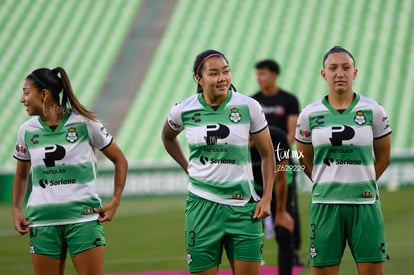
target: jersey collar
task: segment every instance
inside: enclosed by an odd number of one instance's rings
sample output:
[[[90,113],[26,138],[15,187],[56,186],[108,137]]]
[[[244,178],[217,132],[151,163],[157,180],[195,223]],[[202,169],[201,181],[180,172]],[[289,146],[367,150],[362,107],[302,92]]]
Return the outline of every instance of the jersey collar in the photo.
[[[327,97],[323,97],[322,102],[325,107],[331,112],[334,114],[340,115],[342,114],[346,114],[350,113],[357,103],[359,102],[360,96],[358,93],[355,93],[355,96],[353,100],[346,110],[345,111],[341,113],[330,105],[330,104],[326,98]]]
[[[198,99],[201,105],[207,110],[211,112],[220,111],[222,111],[230,100],[232,96],[232,90],[229,90],[227,95],[225,99],[216,110],[211,107],[211,106],[206,103],[201,93],[198,94]]]
[[[68,108],[64,116],[59,124],[54,131],[42,120],[40,116],[38,118],[40,124],[41,124],[45,131],[50,133],[57,132],[65,125],[69,118],[72,112],[72,110]]]

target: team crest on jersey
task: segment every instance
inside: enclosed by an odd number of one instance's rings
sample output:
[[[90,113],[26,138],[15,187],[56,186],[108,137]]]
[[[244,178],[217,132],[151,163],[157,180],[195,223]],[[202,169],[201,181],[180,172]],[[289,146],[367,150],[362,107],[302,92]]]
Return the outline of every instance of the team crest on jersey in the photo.
[[[76,128],[72,127],[71,126],[68,130],[66,137],[66,139],[68,142],[73,143],[78,140],[78,135],[76,131]]]
[[[365,115],[363,111],[357,111],[355,116],[354,119],[355,123],[359,125],[362,125],[366,123],[366,119]]]
[[[317,250],[314,243],[312,243],[310,247],[310,255],[313,259],[314,258],[317,256]]]
[[[192,261],[192,257],[189,251],[187,249],[187,264],[190,265],[191,264],[193,260]]]
[[[232,108],[229,116],[230,121],[231,121],[235,123],[237,123],[241,121],[242,117],[238,109],[236,108]]]

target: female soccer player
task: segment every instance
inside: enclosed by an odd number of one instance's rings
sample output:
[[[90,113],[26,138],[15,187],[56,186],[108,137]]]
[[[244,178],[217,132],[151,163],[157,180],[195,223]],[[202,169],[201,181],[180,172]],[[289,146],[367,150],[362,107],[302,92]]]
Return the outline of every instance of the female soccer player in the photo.
[[[104,275],[103,265],[105,238],[102,222],[112,220],[120,201],[126,179],[127,161],[118,146],[93,113],[87,110],[80,104],[73,91],[68,76],[63,68],[58,67],[52,70],[45,68],[37,69],[28,75],[24,83],[21,101],[31,118],[20,126],[14,156],[18,160],[13,186],[13,215],[15,229],[22,235],[30,232],[30,248],[35,274],[39,275],[44,274],[59,275],[64,273],[66,254],[68,249],[78,275]],[[113,200],[103,208],[96,190],[96,148],[102,151],[105,156],[113,162],[115,168]],[[27,205],[26,217],[22,214],[21,210],[27,187],[30,169],[32,174],[32,189]]]
[[[185,99],[173,107],[163,128],[162,137],[166,150],[184,170],[189,176],[188,194],[185,220],[187,259],[189,271],[193,274],[210,275],[217,274],[224,246],[235,275],[260,275],[262,238],[263,234],[260,219],[269,215],[273,184],[275,163],[273,149],[266,120],[260,105],[253,99],[235,92],[232,82],[228,61],[222,53],[212,50],[208,50],[201,53],[196,57],[193,68],[194,76],[198,83],[197,94]],[[263,197],[260,199],[254,190],[249,149],[249,134],[252,134],[256,146],[261,156],[264,181]],[[190,151],[189,161],[185,158],[176,136],[185,129]]]
[[[312,267],[312,274],[338,274],[340,261],[347,241],[361,275],[370,275],[383,274],[383,263],[387,257],[384,224],[380,205],[377,181],[389,164],[390,156],[391,129],[384,109],[376,102],[353,91],[352,84],[358,73],[353,55],[344,48],[337,46],[327,52],[324,57],[321,75],[329,87],[328,95],[304,108],[299,116],[296,134],[297,149],[303,152],[304,157],[299,160],[305,167],[305,173],[313,181],[312,198],[310,207],[309,234],[309,262]]]

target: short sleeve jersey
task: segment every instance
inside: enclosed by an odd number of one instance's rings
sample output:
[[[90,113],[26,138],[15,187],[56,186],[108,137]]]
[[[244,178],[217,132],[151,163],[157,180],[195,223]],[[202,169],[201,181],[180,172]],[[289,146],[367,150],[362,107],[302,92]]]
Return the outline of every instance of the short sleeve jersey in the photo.
[[[69,110],[54,131],[37,116],[30,119],[20,126],[13,156],[19,160],[31,162],[31,172],[32,188],[27,205],[26,216],[32,227],[40,226],[70,224],[95,220],[99,217],[96,213],[91,214],[83,210],[102,206],[97,193],[97,172],[95,148],[102,150],[111,144],[113,138],[99,121],[92,121],[82,116],[73,110]]]
[[[390,125],[384,109],[375,101],[357,94],[349,107],[341,113],[330,105],[326,98],[317,101],[305,107],[299,116],[295,139],[301,143],[312,144],[314,151],[314,164],[312,174],[313,187],[312,192],[312,203],[364,204],[373,204],[378,196],[378,189],[374,166],[373,143],[374,139],[379,139],[391,133]]]
[[[265,116],[269,124],[269,125],[278,127],[287,133],[287,117],[290,115],[299,115],[299,103],[296,97],[289,93],[284,90],[280,89],[276,95],[272,96],[265,96],[261,91],[252,96],[261,104],[265,114]]]
[[[190,154],[188,166],[189,182],[188,188],[189,192],[208,200],[223,204],[239,206],[245,205],[252,197],[256,202],[259,198],[254,190],[249,145],[249,134],[258,133],[267,127],[267,123],[261,107],[256,101],[249,97],[235,92],[229,91],[228,95],[223,103],[215,110],[205,102],[201,94],[194,95],[175,105],[168,116],[167,121],[173,131],[185,131]]]

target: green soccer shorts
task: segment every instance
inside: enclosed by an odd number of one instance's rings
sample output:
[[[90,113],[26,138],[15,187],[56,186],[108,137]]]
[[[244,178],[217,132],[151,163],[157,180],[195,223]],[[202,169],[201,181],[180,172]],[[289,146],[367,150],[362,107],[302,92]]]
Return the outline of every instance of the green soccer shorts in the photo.
[[[263,233],[261,219],[253,219],[254,211],[257,203],[248,203],[244,206],[233,206],[221,204],[206,200],[189,193],[185,213],[185,237],[187,253],[188,270],[191,272],[201,272],[212,268],[220,264],[224,247],[229,260],[235,260],[257,262],[262,261]]]
[[[309,234],[309,262],[310,266],[320,267],[340,264],[347,241],[352,254],[357,263],[372,263],[385,261],[387,257],[387,249],[383,217],[381,211],[380,202],[378,200],[373,204],[310,204]]]
[[[66,255],[68,250],[72,258],[73,257],[82,252],[96,247],[105,245],[106,244],[103,226],[97,221],[90,221],[81,223],[62,225],[43,226],[30,228],[30,253],[45,255],[51,258],[62,260],[66,259]]]

